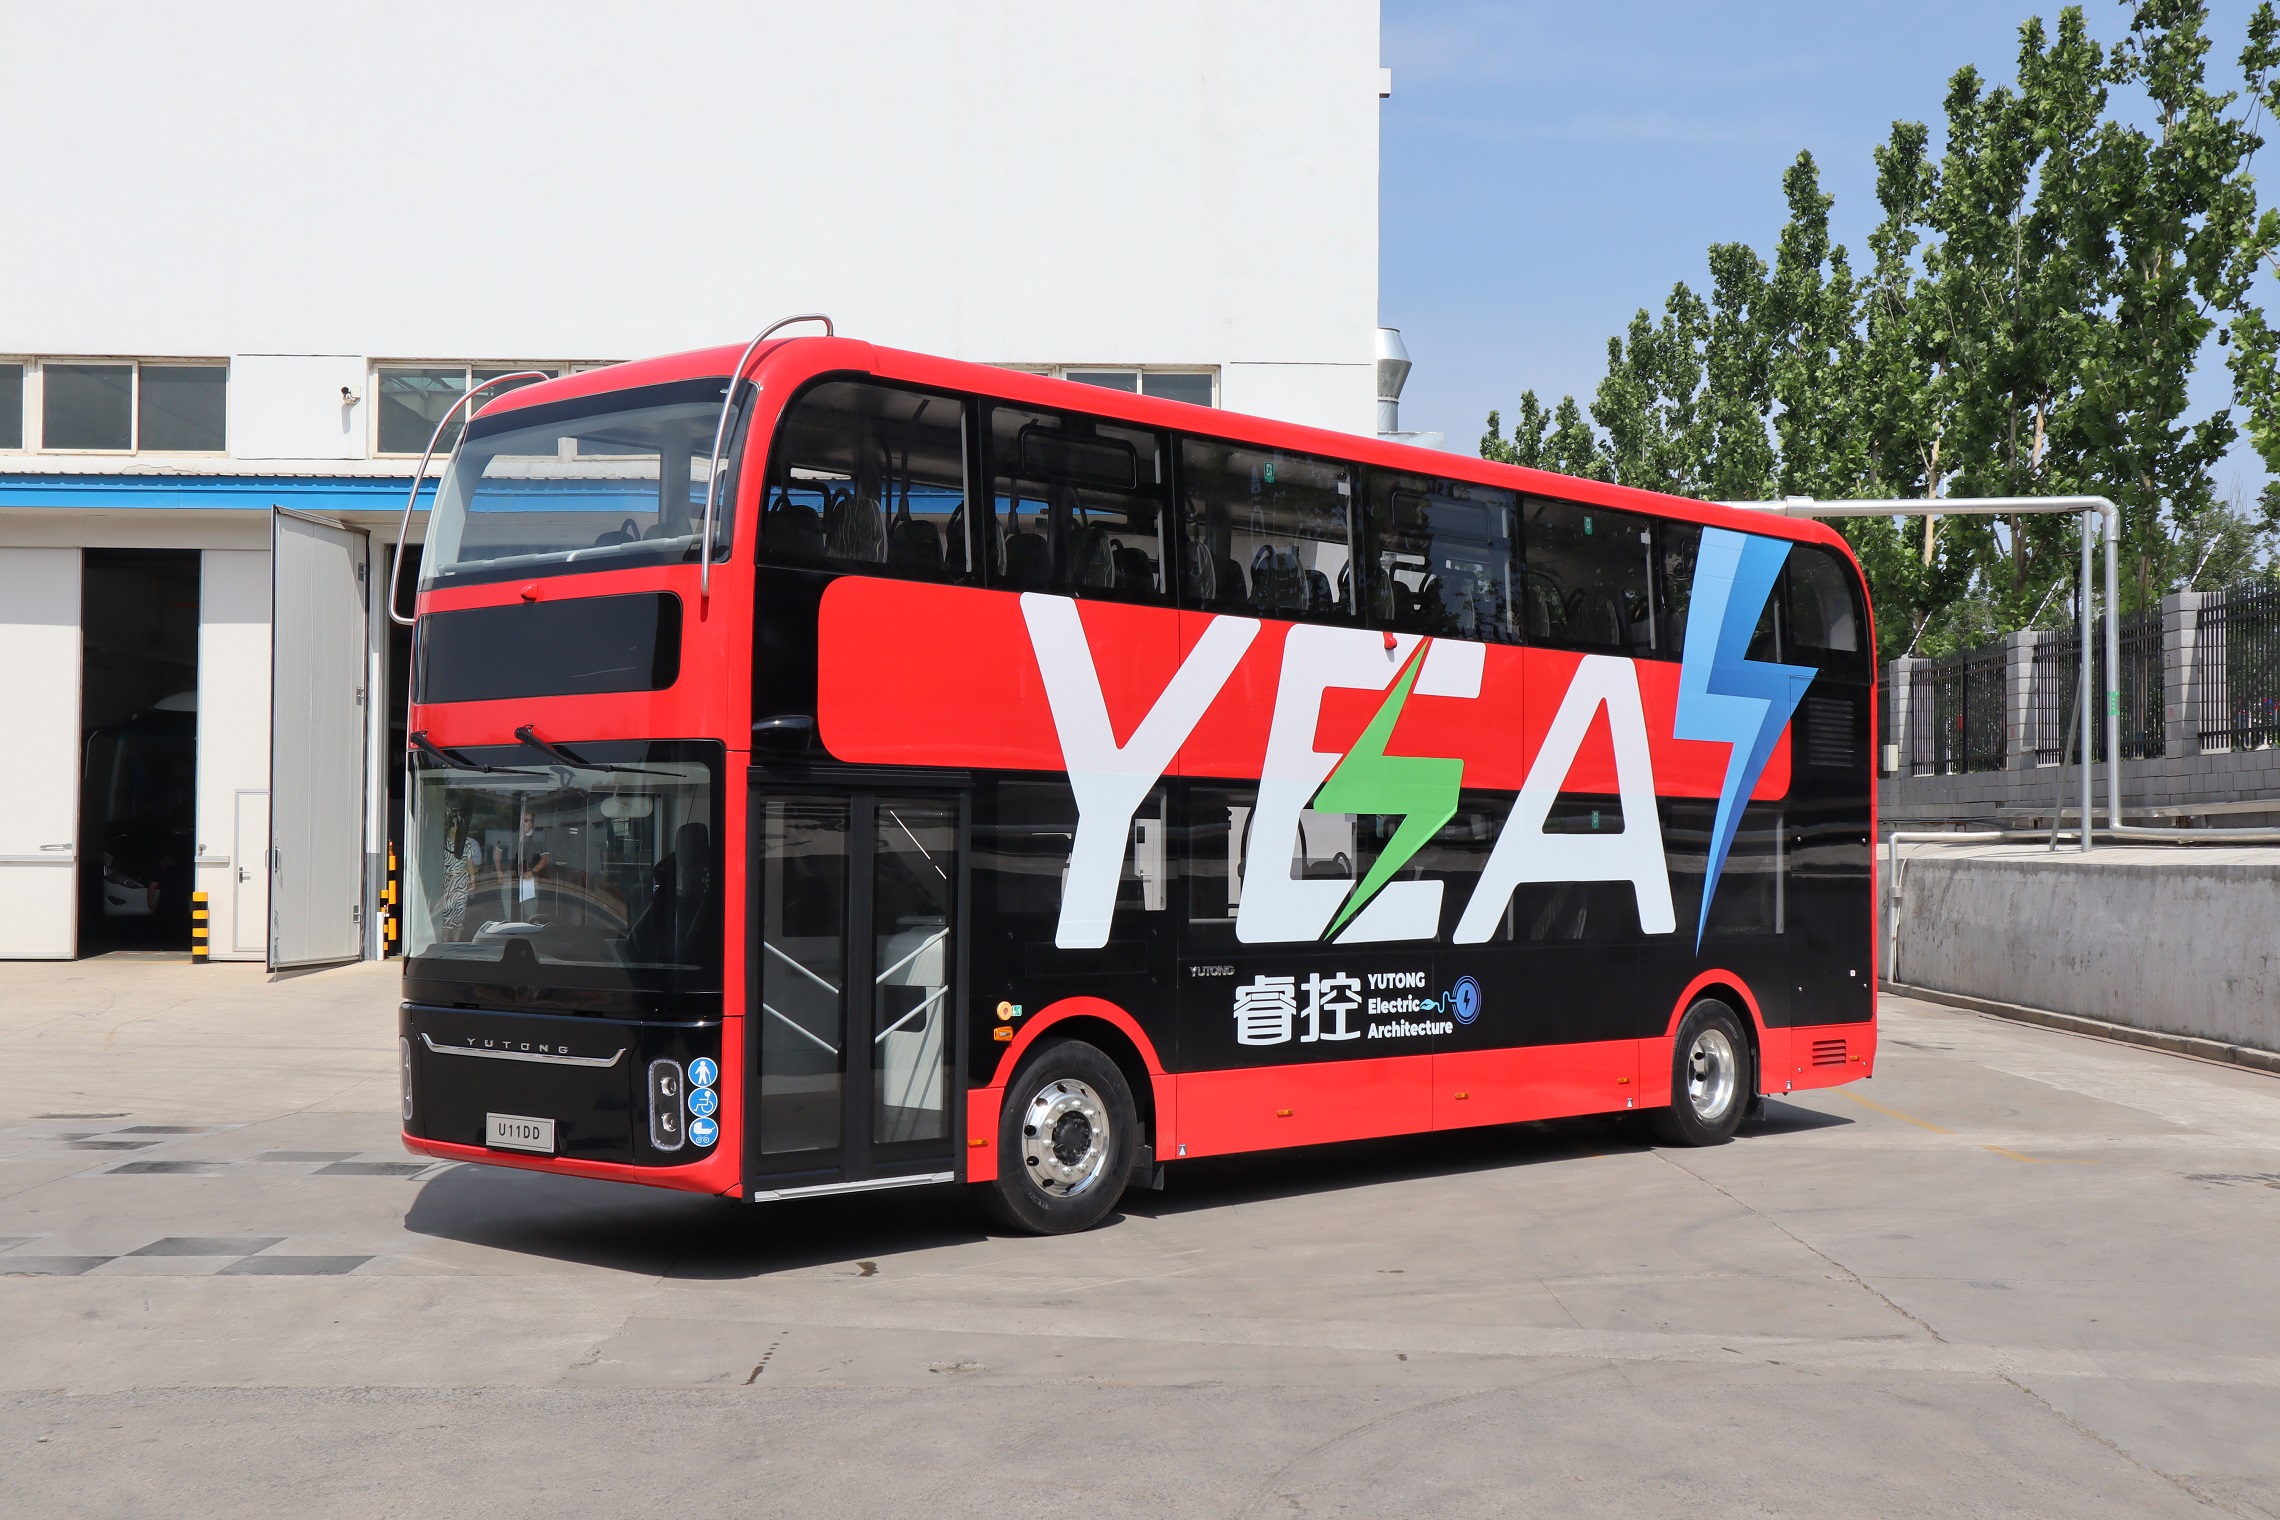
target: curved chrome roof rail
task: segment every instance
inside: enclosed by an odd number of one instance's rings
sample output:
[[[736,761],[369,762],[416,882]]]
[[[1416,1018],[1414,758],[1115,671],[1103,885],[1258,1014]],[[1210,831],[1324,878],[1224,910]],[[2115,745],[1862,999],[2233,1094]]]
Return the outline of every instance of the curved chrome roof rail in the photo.
[[[754,353],[762,342],[775,332],[787,326],[804,322],[821,322],[827,336],[836,336],[831,317],[821,313],[805,313],[779,319],[761,330],[744,349],[724,388],[722,407],[711,452],[700,548],[700,602],[709,601],[709,568],[719,475],[726,432],[736,399],[736,392]]]
[[[444,431],[458,413],[483,391],[515,380],[542,380],[555,378],[542,371],[532,370],[496,376],[470,388],[458,399],[437,424],[413,477],[393,554],[388,593],[387,611],[391,621],[400,626],[413,627],[417,618],[401,616],[396,610],[403,548],[408,538],[410,520],[433,453]],[[464,437],[464,429],[446,460],[446,475]]]

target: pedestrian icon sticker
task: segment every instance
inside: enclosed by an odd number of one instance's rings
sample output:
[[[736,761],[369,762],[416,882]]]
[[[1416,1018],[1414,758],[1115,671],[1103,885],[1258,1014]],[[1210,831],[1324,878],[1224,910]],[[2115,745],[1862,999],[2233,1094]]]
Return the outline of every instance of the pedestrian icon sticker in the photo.
[[[693,1087],[711,1087],[716,1083],[719,1072],[717,1063],[709,1058],[700,1057],[690,1063],[688,1070],[689,1084]]]

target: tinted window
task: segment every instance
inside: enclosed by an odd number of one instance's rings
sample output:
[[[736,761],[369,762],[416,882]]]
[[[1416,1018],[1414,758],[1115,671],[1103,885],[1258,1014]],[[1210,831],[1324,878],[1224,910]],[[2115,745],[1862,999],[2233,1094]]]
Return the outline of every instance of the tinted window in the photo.
[[[132,365],[48,364],[43,367],[43,448],[71,450],[126,450],[132,447],[131,407]]]
[[[1210,372],[1175,372],[1149,371],[1142,376],[1141,388],[1144,395],[1207,407],[1214,405],[1214,375]]]
[[[1425,477],[1371,472],[1365,518],[1366,615],[1372,626],[1443,636],[1501,642],[1519,641],[1518,605],[1517,497],[1507,490]]]
[[[1292,453],[1245,448],[1209,440],[1181,440],[1184,589],[1193,606],[1299,620],[1352,621],[1356,604],[1349,518],[1354,470],[1346,464]]]
[[[995,583],[1015,590],[1047,590],[1130,600],[1165,599],[1162,538],[1164,483],[1162,447],[1155,433],[1070,415],[995,405],[990,411],[991,507],[982,527],[986,541],[983,551]]]
[[[672,593],[655,593],[536,602],[434,613],[420,618],[417,637],[416,700],[427,703],[666,689],[677,679],[681,639],[681,603]]]
[[[1531,497],[1525,506],[1526,582],[1523,595],[1525,628],[1530,639],[1636,654],[1650,653],[1656,645],[1651,592],[1652,535],[1648,520],[1624,513]]]
[[[723,385],[718,378],[645,387],[477,416],[437,494],[422,558],[422,585],[696,561]],[[733,538],[736,473],[743,430],[732,421],[714,515],[711,559],[725,561]]]
[[[1866,677],[1865,625],[1854,590],[1854,576],[1849,566],[1829,550],[1800,544],[1791,550],[1786,566],[1787,656],[1794,663],[1814,665],[1835,674]]]
[[[462,395],[468,383],[465,370],[458,368],[406,368],[381,370],[378,375],[377,422],[379,453],[417,455],[427,449],[438,424]],[[448,451],[456,434],[456,429],[436,442],[438,453]]]
[[[139,447],[146,450],[220,452],[226,450],[226,406],[227,368],[219,365],[144,365],[140,367]]]
[[[971,574],[965,505],[965,407],[955,398],[837,380],[808,389],[787,411],[771,454],[763,526],[763,551],[774,562],[855,569],[916,579],[961,581]]]
[[[24,366],[17,363],[0,364],[0,449],[20,449],[23,445],[23,382]]]
[[[1657,527],[1658,559],[1658,596],[1661,600],[1664,629],[1660,652],[1675,659],[1683,656],[1695,567],[1703,529],[1697,524],[1664,522]],[[1780,597],[1773,594],[1760,611],[1745,658],[1769,662],[1780,659],[1776,620]]]

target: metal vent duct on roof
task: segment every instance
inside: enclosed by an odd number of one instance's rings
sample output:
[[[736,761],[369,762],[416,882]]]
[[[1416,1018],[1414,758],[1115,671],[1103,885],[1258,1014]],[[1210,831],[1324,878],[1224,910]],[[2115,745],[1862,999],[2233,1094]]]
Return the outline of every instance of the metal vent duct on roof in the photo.
[[[1376,350],[1376,372],[1378,413],[1377,430],[1381,435],[1399,432],[1398,402],[1413,365],[1397,328],[1381,327],[1377,329]]]

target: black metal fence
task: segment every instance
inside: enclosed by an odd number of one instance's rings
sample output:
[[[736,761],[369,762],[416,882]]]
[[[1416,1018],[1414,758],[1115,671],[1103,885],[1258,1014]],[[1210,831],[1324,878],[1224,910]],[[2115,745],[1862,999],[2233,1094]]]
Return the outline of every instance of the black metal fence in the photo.
[[[2197,611],[2194,662],[2198,734],[2203,753],[2264,748],[2280,742],[2280,586],[2233,589]]]
[[[1925,663],[1911,670],[1909,770],[1917,776],[2000,770],[2008,766],[2014,748],[2039,766],[2079,759],[2079,744],[2068,745],[2077,720],[2080,644],[2075,630],[2043,633],[2024,662],[2026,687],[2014,729],[2007,702],[2008,661],[2005,645],[1996,644]],[[2161,617],[2151,612],[2123,620],[2119,630],[2121,754],[2133,760],[2164,755],[2164,658]],[[2106,688],[2103,620],[2093,632],[2093,703]],[[2103,720],[2093,725],[2092,757],[2102,761],[2107,748]]]
[[[2162,758],[2165,753],[2165,670],[2162,620],[2157,610],[2122,619],[2119,628],[2120,753],[2123,759]],[[2100,723],[2096,737],[2100,756],[2104,751],[2104,725]],[[2102,666],[2104,651],[2102,624],[2097,656]]]
[[[2004,695],[2005,651],[1999,644],[1933,660],[1911,669],[1909,702],[1911,750],[1908,767],[1913,775],[1948,775],[2005,768],[2007,725]]]

